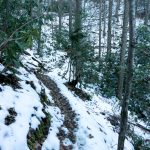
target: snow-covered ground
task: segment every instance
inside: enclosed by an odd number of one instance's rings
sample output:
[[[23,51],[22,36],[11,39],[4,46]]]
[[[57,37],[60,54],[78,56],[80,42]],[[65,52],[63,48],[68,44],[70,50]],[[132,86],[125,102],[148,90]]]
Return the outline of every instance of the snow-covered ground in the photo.
[[[6,85],[0,85],[1,90],[0,95],[0,148],[3,150],[25,150],[29,149],[27,143],[27,136],[30,127],[36,129],[40,123],[41,118],[44,118],[45,116],[44,112],[42,111],[43,105],[40,100],[39,94],[40,94],[42,88],[45,88],[46,93],[50,102],[54,103],[49,91],[36,77],[34,73],[28,71],[23,68],[19,68],[18,71],[21,73],[17,75],[21,80],[20,82],[21,89],[14,90],[10,86]],[[50,71],[52,72],[46,73],[51,79],[55,81],[61,92],[67,99],[72,108],[78,116],[77,116],[76,120],[78,127],[75,132],[76,138],[76,143],[72,145],[74,150],[116,150],[117,145],[118,133],[114,130],[114,126],[111,125],[107,118],[108,118],[107,114],[119,114],[119,110],[115,107],[119,105],[117,105],[114,99],[107,99],[96,95],[91,89],[85,90],[90,93],[91,93],[92,97],[91,101],[83,101],[76,95],[72,92],[68,90],[66,86],[63,83],[67,81],[57,74],[62,74],[62,70],[56,67]],[[45,140],[42,146],[42,150],[60,150],[60,142],[57,136],[59,129],[63,123],[64,119],[64,115],[63,115],[58,107],[51,105],[47,107],[46,112],[52,116],[51,123],[48,136]],[[32,59],[33,55],[29,49],[28,51],[32,56],[23,56],[23,64],[27,67],[36,69],[37,62]],[[13,108],[17,114],[15,117],[15,121],[10,125],[6,125],[5,119],[9,114],[9,108]],[[126,139],[125,146],[125,150],[133,150],[133,147],[131,143],[130,139]],[[138,133],[140,132],[146,139],[150,138],[150,135],[142,133],[140,129],[136,129]],[[34,89],[25,81],[33,81],[36,88]],[[57,52],[58,57],[56,58],[61,58],[62,53]],[[69,139],[67,139],[63,142],[69,143]],[[1,65],[1,70],[3,67]]]
[[[42,89],[44,88],[50,105],[47,105],[45,111],[51,115],[51,123],[49,129],[47,138],[44,141],[42,145],[42,150],[60,150],[60,141],[57,135],[64,121],[64,115],[58,107],[53,103],[55,103],[50,93],[51,91],[38,79],[32,70],[37,70],[39,63],[32,58],[36,56],[30,49],[26,51],[31,55],[26,55],[22,56],[22,62],[27,69],[21,67],[17,70],[20,72],[17,76],[20,80],[19,83],[21,88],[14,90],[11,86],[7,85],[0,84],[0,150],[28,150],[27,138],[30,128],[37,129],[40,124],[41,120],[46,117],[43,109],[44,107],[40,99],[40,94]],[[64,95],[72,108],[72,109],[77,115],[76,120],[78,128],[74,131],[76,136],[76,140],[75,144],[71,143],[69,139],[65,139],[63,142],[66,144],[72,144],[73,146],[73,150],[116,150],[117,146],[118,134],[113,125],[108,120],[109,115],[115,115],[119,116],[120,112],[119,106],[115,99],[116,98],[108,99],[96,94],[92,88],[86,89],[82,89],[91,95],[91,101],[84,101],[68,89],[64,84],[67,80],[61,77],[67,69],[69,60],[65,58],[65,61],[62,67],[59,67],[59,62],[64,58],[66,54],[65,52],[55,51],[53,49],[53,43],[51,35],[52,31],[50,26],[45,25],[43,28],[43,32],[49,34],[49,36],[45,42],[46,44],[46,48],[43,50],[47,51],[47,47],[51,50],[51,55],[44,54],[42,61],[37,56],[36,58],[39,62],[43,63],[45,68],[49,70],[42,73],[47,75],[53,80],[54,80],[60,90],[61,94]],[[150,135],[144,131],[137,127],[134,127],[135,132],[139,135],[146,139],[150,139]],[[131,143],[131,139],[129,137],[125,142],[125,150],[132,150],[134,149]],[[9,116],[14,118],[12,123],[8,125],[6,122]],[[97,32],[98,24],[91,29],[94,33]],[[96,36],[91,34],[91,39],[98,38],[98,32]],[[35,88],[26,82],[34,82]],[[17,115],[10,114],[10,110],[14,110]],[[0,66],[0,71],[4,68],[1,64]],[[99,16],[97,11],[95,18],[95,19]],[[130,120],[134,123],[133,119],[130,115]],[[105,38],[101,41],[105,44]],[[118,34],[120,34],[120,30],[116,29],[118,30]],[[67,128],[63,129],[67,132]],[[93,21],[93,24],[97,23]],[[89,11],[89,13],[94,13]],[[144,123],[142,123],[144,127]]]
[[[44,87],[48,96],[49,101],[53,103],[51,96],[49,95],[50,91],[39,81],[33,73],[29,72],[23,68],[19,68],[18,70],[21,74],[17,76],[21,79],[20,83],[21,89],[14,89],[7,85],[0,85],[1,90],[0,95],[0,148],[3,150],[25,150],[29,149],[27,145],[27,135],[29,131],[29,127],[36,129],[40,123],[41,118],[46,117],[42,110],[43,106],[40,101],[39,95],[42,88]],[[74,94],[65,87],[64,82],[58,74],[57,69],[55,71],[48,74],[57,84],[60,89],[62,94],[68,99],[70,104],[72,108],[78,115],[77,121],[78,125],[78,129],[76,129],[77,142],[74,145],[74,149],[78,150],[79,149],[90,150],[92,149],[97,150],[101,149],[102,150],[112,149],[116,149],[118,134],[114,132],[111,125],[104,116],[100,114],[104,109],[104,108],[110,111],[112,107],[109,104],[102,102],[101,98],[99,98],[94,95],[93,100],[89,102],[82,101],[79,97],[75,97]],[[63,116],[61,113],[59,108],[51,106],[48,106],[46,111],[52,116],[51,125],[49,130],[49,134],[43,145],[42,149],[46,149],[53,150],[51,149],[59,150],[59,141],[57,135],[59,128],[63,122]],[[6,118],[9,114],[9,108],[13,108],[17,114],[13,123],[9,125],[6,125]],[[33,55],[26,57],[22,61],[27,64],[27,61],[36,65],[36,62],[32,60]],[[30,84],[27,84],[26,81],[32,81],[37,89],[33,89]],[[126,140],[126,146],[128,150],[132,149],[132,145]],[[31,66],[31,64],[27,65],[30,68],[36,66]]]

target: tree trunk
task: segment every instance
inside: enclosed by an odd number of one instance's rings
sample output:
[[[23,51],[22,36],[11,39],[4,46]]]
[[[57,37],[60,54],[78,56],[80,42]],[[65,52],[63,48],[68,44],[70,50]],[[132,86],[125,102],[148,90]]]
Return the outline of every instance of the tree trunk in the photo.
[[[125,94],[122,103],[121,118],[120,125],[120,129],[118,141],[118,150],[122,150],[124,149],[124,145],[125,137],[127,130],[128,113],[128,104],[130,97],[130,95],[132,87],[133,70],[133,62],[134,58],[133,53],[134,55],[135,38],[135,0],[128,0],[129,2],[129,45],[128,54],[127,71],[127,75],[125,89]]]
[[[117,21],[119,21],[119,17],[118,12],[119,14],[120,4],[121,0],[117,0],[116,8],[115,15],[116,19],[117,17]]]
[[[73,50],[73,44],[71,39],[72,33],[72,29],[73,31],[72,27],[73,29],[72,22],[72,11],[73,13],[72,7],[72,3],[73,5],[72,0],[69,0],[68,4],[69,2],[69,37],[71,44],[71,50]],[[72,58],[70,58],[69,65],[70,66],[69,69],[69,83],[71,81],[72,69]]]
[[[112,34],[111,36],[112,28],[112,14],[113,0],[109,0],[109,8],[108,21],[108,26],[107,39],[107,58],[110,58],[111,52],[111,44]]]
[[[29,9],[29,15],[31,18],[32,20],[32,12],[33,6],[33,2],[34,1],[30,0]]]
[[[99,3],[99,72],[100,70],[101,56],[101,29],[102,15],[102,0],[100,0]]]
[[[120,69],[119,73],[118,88],[117,96],[121,101],[122,99],[123,85],[124,79],[125,63],[125,53],[127,46],[127,39],[128,23],[129,9],[129,5],[128,0],[124,0],[124,12],[123,25],[122,38],[122,42],[120,56]]]
[[[41,49],[41,38],[42,34],[41,36],[42,32],[42,19],[41,16],[38,20],[38,30],[39,34],[38,41],[38,46],[37,51],[39,56],[42,56]],[[38,0],[38,15],[40,16],[42,12],[40,11],[42,11],[41,8],[41,1],[43,0]]]
[[[105,37],[106,33],[106,2],[107,1],[103,0],[103,18],[104,24],[103,28],[104,26],[103,31],[103,37]]]
[[[150,9],[149,11],[150,7],[150,0],[146,0],[145,5],[145,12],[144,25],[148,26],[148,22],[150,13],[149,14]]]
[[[81,32],[82,24],[81,20],[82,20],[81,16],[82,8],[82,0],[76,0],[75,16],[75,25],[74,34],[78,36]],[[76,37],[76,40],[74,45],[75,49],[75,75],[76,77],[79,76],[81,70],[81,66],[80,62],[81,64],[80,60],[81,62],[80,58],[81,60],[80,55],[81,45],[80,45],[81,43],[80,38]]]
[[[9,2],[10,4],[9,0],[5,0],[2,2],[2,6],[3,4],[5,9],[5,14],[3,18],[3,29],[1,29],[5,32],[7,32],[8,27],[8,23],[9,11],[10,11],[9,8]]]
[[[69,0],[69,35],[71,38],[72,32],[72,0]]]
[[[138,11],[139,3],[140,0],[136,0],[136,9],[135,7],[136,11],[135,9],[136,13],[135,11],[136,17],[138,15]]]
[[[59,0],[58,6],[58,10],[59,24],[59,32],[61,35],[62,22],[62,0]]]
[[[81,30],[81,12],[82,6],[82,2],[81,1],[83,0],[76,0],[76,4],[75,15],[75,31]]]

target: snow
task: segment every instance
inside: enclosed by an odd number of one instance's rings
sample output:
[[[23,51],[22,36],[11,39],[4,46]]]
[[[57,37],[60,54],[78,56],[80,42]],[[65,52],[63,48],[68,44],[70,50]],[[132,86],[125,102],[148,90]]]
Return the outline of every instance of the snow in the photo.
[[[59,150],[60,141],[59,141],[57,137],[57,133],[59,132],[58,129],[63,123],[64,118],[61,114],[60,110],[56,107],[48,107],[48,111],[52,116],[53,117],[52,120],[50,129],[49,134],[46,140],[43,145],[42,150],[50,150],[54,149],[55,150]]]
[[[13,90],[10,86],[0,86],[2,90],[0,93],[0,108],[1,106],[0,115],[0,148],[3,150],[28,150],[27,141],[27,136],[30,127],[36,129],[40,123],[41,118],[46,117],[42,110],[44,106],[41,104],[39,94],[42,88],[44,88],[50,102],[53,104],[54,102],[50,94],[50,92],[36,77],[33,72],[29,72],[21,67],[18,71],[22,74],[16,75],[22,80],[19,82],[22,88],[22,89]],[[47,74],[55,81],[61,92],[68,100],[72,108],[77,115],[76,120],[78,127],[75,131],[77,142],[73,146],[73,150],[92,150],[99,150],[100,147],[103,150],[115,150],[117,145],[118,133],[114,132],[113,127],[107,119],[100,112],[113,112],[113,108],[112,103],[107,103],[111,100],[96,95],[93,90],[92,93],[92,101],[83,101],[73,93],[67,89],[67,87],[63,83],[67,81],[61,78],[58,74],[62,74],[62,69],[55,68],[53,71]],[[49,133],[42,146],[42,150],[59,150],[60,146],[60,142],[57,136],[59,129],[62,125],[64,120],[64,116],[58,107],[52,105],[46,107],[46,111],[51,115],[51,125],[49,129]],[[28,68],[32,69],[32,68],[36,69],[37,63],[31,58],[35,56],[30,50],[26,50],[32,55],[23,57],[22,61]],[[15,122],[9,125],[5,125],[5,119],[9,114],[8,109],[13,108],[17,114],[15,118]],[[127,139],[125,144],[126,150],[133,150],[132,144]],[[64,145],[69,145],[73,143],[67,138],[63,141]],[[26,81],[33,81],[36,88],[33,89],[30,84],[26,84]],[[56,54],[60,57],[57,57],[57,62],[64,55],[63,52],[59,52]],[[69,130],[63,127],[63,130],[67,133]],[[35,64],[36,66],[29,64],[31,63]],[[64,65],[63,68],[68,67]],[[114,99],[110,101],[115,101]]]
[[[31,126],[31,128],[36,129],[40,123],[40,119],[45,117],[45,115],[42,110],[43,109],[43,105],[41,104],[39,94],[41,90],[42,86],[40,85],[38,80],[33,73],[31,73],[27,72],[24,68],[21,68],[17,71],[20,71],[21,73],[22,74],[17,76],[21,79],[20,84],[22,88],[22,89],[13,90],[10,86],[0,86],[2,90],[0,93],[0,145],[0,149],[5,150],[27,150],[29,149],[27,145],[27,135],[29,131],[29,127]],[[9,116],[8,109],[12,108],[16,111],[17,115],[15,118],[15,122],[9,125],[9,126],[5,125],[5,119],[8,114]],[[32,80],[36,88],[36,90],[35,90],[28,84],[26,84],[26,81],[29,81]],[[49,109],[49,113],[54,117],[55,114],[52,113],[52,109]],[[49,95],[49,91],[50,90],[46,89],[46,93]],[[54,139],[58,139],[54,136],[53,137]],[[51,97],[49,96],[49,100],[51,100]],[[53,134],[55,135],[56,130]],[[57,117],[59,118],[58,115],[57,113]],[[58,111],[60,110],[55,109]],[[56,120],[58,119],[53,119]],[[57,125],[56,128],[58,127]]]
[[[35,130],[40,123],[41,118],[46,117],[42,110],[43,106],[40,101],[39,94],[42,88],[45,88],[45,91],[51,104],[55,104],[50,94],[50,92],[36,77],[33,72],[29,72],[23,68],[19,68],[18,71],[22,74],[16,75],[21,79],[20,84],[22,89],[13,90],[10,86],[4,86],[0,85],[2,92],[0,92],[0,108],[1,106],[0,115],[0,148],[3,150],[28,150],[27,141],[27,135],[31,126]],[[116,150],[117,146],[118,134],[114,129],[114,128],[107,119],[108,115],[120,115],[120,109],[117,102],[116,102],[115,98],[109,99],[104,98],[100,95],[96,95],[92,89],[83,89],[92,95],[92,101],[84,101],[82,100],[72,92],[68,90],[64,83],[66,80],[61,78],[58,74],[63,74],[63,70],[54,66],[54,70],[46,74],[55,81],[61,92],[67,99],[72,108],[77,115],[76,120],[78,127],[75,131],[75,133],[77,140],[73,147],[74,150],[99,150],[99,148],[102,150]],[[49,131],[49,133],[42,146],[42,150],[59,150],[60,146],[60,142],[57,136],[59,129],[62,125],[64,120],[64,116],[58,107],[52,105],[47,106],[46,110],[51,116],[51,125]],[[38,65],[32,58],[34,56],[33,52],[27,50],[32,56],[27,56],[23,59],[23,63],[30,69],[34,68],[35,70]],[[17,114],[15,118],[15,122],[10,125],[9,126],[5,125],[5,118],[9,115],[8,108],[14,108]],[[125,142],[125,150],[132,150],[134,149],[131,143],[131,139],[127,138]],[[143,136],[148,139],[150,134],[143,133],[139,128],[135,128],[136,133]],[[33,89],[29,84],[26,84],[26,81],[32,81],[37,89]],[[61,52],[57,52],[58,57],[56,61],[60,62],[59,60],[65,53]],[[63,140],[64,145],[69,145],[73,143],[68,139]],[[36,66],[32,65],[32,67],[28,62],[32,63],[37,65]],[[62,129],[67,133],[69,131],[65,128]],[[44,60],[47,60],[53,56],[48,57]],[[67,68],[66,64],[62,67]],[[103,112],[107,115],[102,115]],[[47,63],[47,67],[49,67]]]
[[[114,132],[111,124],[100,113],[100,112],[104,112],[102,110],[110,111],[112,108],[111,106],[94,95],[93,100],[93,101],[87,102],[86,103],[78,97],[75,97],[67,88],[63,83],[63,82],[60,77],[53,76],[52,73],[49,73],[49,76],[56,82],[58,87],[61,89],[61,93],[66,97],[68,98],[69,102],[73,109],[78,115],[77,119],[78,125],[78,129],[76,132],[77,138],[77,142],[74,146],[74,149],[76,150],[80,149],[85,150],[91,150],[91,149],[95,150],[99,150],[100,147],[101,149],[102,150],[116,150],[117,142],[118,138],[118,134]],[[130,142],[126,140],[126,145],[125,150],[131,150],[134,148],[133,147]]]
[[[43,51],[47,52],[49,48],[51,51],[51,55],[45,54],[42,59],[35,55],[34,50],[27,49],[26,51],[31,55],[23,55],[21,58],[22,63],[31,71],[27,71],[25,68],[21,67],[17,70],[21,73],[16,76],[21,79],[20,84],[22,88],[14,90],[10,86],[6,85],[0,85],[0,104],[0,150],[29,150],[27,143],[27,135],[29,131],[29,128],[36,129],[40,123],[41,119],[45,117],[43,110],[42,112],[43,107],[39,95],[42,89],[44,88],[49,101],[50,101],[51,105],[47,105],[45,111],[51,115],[51,121],[48,135],[44,142],[42,146],[42,150],[60,150],[60,142],[57,136],[60,126],[67,133],[69,129],[62,127],[64,120],[64,116],[58,107],[56,107],[52,98],[50,94],[50,90],[45,87],[37,78],[32,69],[38,69],[38,62],[33,60],[33,57],[37,59],[40,62],[44,63],[45,68],[49,69],[49,73],[46,74],[55,81],[61,92],[67,99],[72,108],[77,115],[76,120],[78,128],[74,130],[77,140],[75,144],[73,144],[73,150],[117,150],[118,134],[107,118],[110,115],[120,115],[120,108],[115,98],[107,99],[101,96],[96,94],[94,90],[94,86],[88,89],[82,89],[91,95],[92,95],[91,101],[83,101],[76,95],[72,92],[68,90],[64,84],[67,80],[61,77],[67,69],[67,65],[69,61],[66,57],[66,53],[62,51],[55,51],[53,47],[53,43],[51,35],[52,31],[51,27],[47,25],[43,25],[43,33],[47,35],[47,39],[45,39],[45,46]],[[95,15],[95,21],[91,20],[91,15],[87,17],[94,27],[91,27],[87,30],[91,31],[90,35],[90,39],[96,42],[97,47],[98,45],[98,26],[97,21],[98,15],[98,11],[96,10],[93,11],[93,3],[87,3],[86,9],[89,9],[89,14]],[[17,114],[13,123],[9,125],[5,125],[5,119],[9,114],[8,109],[13,108]],[[150,139],[150,135],[137,127],[134,127],[134,132],[146,139]],[[131,143],[131,139],[129,138],[125,140],[125,150],[132,150],[134,149]],[[73,143],[67,138],[62,142],[66,145],[70,145]],[[33,89],[30,84],[27,84],[26,81],[32,81],[37,88]],[[62,67],[59,67],[59,61],[64,57],[65,61]],[[116,28],[117,32],[116,34],[118,35],[122,34],[120,28]],[[67,17],[62,21],[65,26],[68,19]],[[106,46],[106,40],[104,37],[101,42]],[[0,64],[0,71],[4,70],[4,66]],[[53,24],[57,24],[59,18],[55,18],[56,20]],[[137,25],[141,24],[142,20],[138,20]],[[123,22],[119,21],[119,25],[121,26]],[[139,122],[144,126],[146,124]],[[133,119],[131,115],[129,119]],[[120,11],[124,10],[122,7]],[[101,114],[105,112],[105,115]],[[116,43],[119,44],[118,40]],[[68,74],[65,75],[68,77]]]
[[[0,65],[0,70],[1,72],[4,68],[4,67],[1,63]]]
[[[3,86],[2,91],[1,93],[0,91],[0,105],[2,110],[0,110],[0,121],[1,119],[0,126],[0,145],[1,149],[7,150],[20,149],[24,150],[28,149],[27,145],[27,141],[26,137],[29,129],[29,123],[31,123],[31,126],[35,128],[39,125],[40,122],[36,118],[32,119],[30,115],[34,114],[38,116],[38,118],[45,117],[44,113],[42,111],[43,106],[40,102],[39,96],[38,95],[29,85],[25,84],[25,80],[20,82],[22,88],[24,89],[19,89],[15,91],[10,87],[8,86]],[[5,118],[8,114],[8,109],[13,107],[16,112],[17,112],[17,116],[15,118],[15,122],[8,126],[4,124]],[[36,112],[34,108],[34,107],[38,108]]]

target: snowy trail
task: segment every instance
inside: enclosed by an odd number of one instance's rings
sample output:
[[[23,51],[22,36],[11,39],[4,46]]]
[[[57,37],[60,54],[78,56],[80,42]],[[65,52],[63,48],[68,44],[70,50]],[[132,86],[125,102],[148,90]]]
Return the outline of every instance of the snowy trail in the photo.
[[[88,101],[84,100],[84,101],[75,94],[76,93],[71,91],[63,84],[67,81],[63,79],[58,75],[59,69],[55,69],[47,74],[44,70],[43,73],[44,75],[40,74],[36,74],[37,77],[47,88],[50,93],[47,95],[50,95],[55,104],[53,105],[60,109],[60,113],[64,116],[62,123],[57,126],[57,120],[61,120],[57,116],[53,116],[54,121],[52,126],[49,132],[49,136],[45,141],[42,150],[53,150],[51,149],[58,150],[63,149],[72,150],[70,149],[77,150],[116,150],[117,147],[118,133],[113,130],[113,127],[107,119],[106,116],[102,115],[102,112],[108,111],[111,112],[113,107],[105,101],[103,97],[98,97],[94,94],[92,101]],[[125,150],[134,150],[131,144],[127,139],[125,145]],[[52,141],[53,137],[55,137],[56,143]],[[34,74],[38,69],[34,68]],[[31,60],[32,64],[35,61]],[[51,111],[48,112],[51,113]],[[56,122],[55,120],[56,117]]]
[[[65,96],[69,102],[70,105],[77,115],[76,122],[77,120],[78,128],[75,133],[76,135],[76,142],[73,149],[76,150],[92,150],[90,149],[97,150],[116,150],[117,147],[118,133],[114,132],[110,123],[103,115],[99,113],[100,114],[95,113],[96,110],[92,109],[94,110],[90,111],[89,106],[87,103],[88,102],[85,102],[76,95],[76,96],[64,85],[64,81],[58,76],[53,74],[54,73],[49,73],[50,78],[57,84],[57,87],[59,87],[61,94]],[[129,141],[126,140],[125,143],[126,143],[125,150],[132,150],[133,148]],[[99,105],[101,102],[99,98],[98,97]],[[91,109],[93,105],[91,105]]]
[[[59,107],[64,116],[64,120],[63,125],[59,129],[59,133],[57,135],[60,141],[60,149],[70,150],[73,149],[73,145],[76,141],[76,137],[74,132],[77,127],[77,123],[75,121],[76,115],[74,111],[72,109],[69,103],[68,102],[67,98],[63,96],[60,92],[60,90],[57,86],[57,85],[49,76],[45,75],[44,75],[37,73],[37,78],[42,81],[45,86],[50,90],[51,94],[52,97],[57,107]],[[64,130],[65,128],[66,132]]]
[[[102,130],[100,126],[97,122],[93,120],[93,119],[90,115],[84,104],[84,102],[78,101],[71,92],[69,92],[67,88],[61,84],[59,85],[53,81],[50,77],[41,74],[37,74],[38,79],[40,79],[46,87],[50,89],[52,97],[57,105],[65,116],[64,122],[63,126],[67,129],[69,133],[65,134],[61,132],[64,131],[60,129],[58,136],[58,137],[60,141],[60,149],[64,149],[68,150],[72,149],[79,150],[77,149],[84,150],[91,149],[98,150],[101,146],[101,150],[105,150],[109,149],[106,145],[102,144],[106,142],[106,139],[103,138],[105,134],[104,132],[99,132],[102,131]],[[65,140],[70,140],[70,141],[66,143],[71,143],[69,144],[65,145]],[[65,89],[63,93],[63,91],[64,87]],[[100,133],[102,134],[97,134]]]
[[[68,90],[66,86],[61,83],[60,83],[54,79],[52,79],[48,76],[47,75],[37,74],[38,80],[39,78],[51,92],[52,97],[54,100],[56,104],[64,115],[65,117],[64,121],[63,126],[61,126],[62,129],[59,129],[58,137],[60,141],[60,149],[64,149],[69,150],[73,149],[76,150],[89,150],[87,149],[100,150],[98,149],[105,150],[114,149],[111,145],[111,139],[108,139],[107,134],[104,127],[94,119],[94,117],[90,114],[83,101],[76,97]],[[66,134],[63,129],[64,128],[66,128],[67,132]],[[104,144],[108,142],[110,144]]]
[[[52,78],[56,83],[60,90],[62,94],[63,95],[68,99],[70,104],[72,108],[78,115],[76,121],[77,119],[78,128],[76,132],[76,142],[74,146],[74,150],[92,150],[90,149],[97,150],[105,150],[114,149],[107,146],[106,142],[109,140],[104,138],[107,136],[103,128],[104,127],[100,125],[102,124],[97,123],[97,122],[89,112],[89,111],[86,107],[85,103],[79,98],[74,96],[72,92],[68,90],[68,89],[62,82],[61,84],[61,80],[58,80],[58,78],[51,76]]]
[[[90,101],[83,100],[77,96],[75,92],[70,91],[63,83],[67,81],[63,79],[54,71],[46,75],[38,74],[35,75],[35,72],[37,72],[38,68],[31,68],[27,66],[27,70],[20,68],[20,71],[22,74],[18,76],[22,79],[21,83],[21,87],[25,88],[17,91],[5,88],[3,92],[0,92],[1,97],[3,97],[4,101],[1,100],[1,104],[2,108],[1,112],[4,112],[4,109],[8,109],[5,114],[0,116],[2,121],[0,127],[1,137],[0,145],[3,150],[21,150],[19,149],[28,150],[29,148],[27,142],[27,135],[29,131],[30,126],[34,129],[38,129],[41,123],[43,117],[45,119],[48,112],[51,116],[51,124],[49,128],[48,135],[44,136],[42,140],[41,149],[44,150],[109,150],[116,150],[118,136],[117,132],[113,131],[113,127],[105,116],[101,113],[107,111],[112,112],[112,106],[106,102],[106,100],[102,97],[97,97],[94,93],[92,100]],[[8,126],[4,125],[4,121],[9,112],[9,108],[13,108],[14,107],[18,115],[14,117],[16,117],[16,122]],[[40,100],[40,94],[42,89],[46,89],[45,90],[49,102],[45,108],[43,104]],[[5,140],[5,143],[1,141],[6,138],[2,137],[7,131],[10,135],[12,132],[7,129],[14,126],[13,131],[14,135],[6,137],[11,140]],[[132,145],[127,139],[125,145],[125,150],[133,150]],[[35,84],[36,90],[32,88],[31,84],[27,84],[27,81]],[[13,92],[14,97],[8,97],[8,93],[12,94],[10,93]],[[21,128],[23,133],[15,132]],[[7,146],[9,141],[11,146],[9,149]],[[17,124],[18,116],[20,120],[19,124]],[[25,122],[26,126],[22,126],[22,122]],[[31,57],[31,63],[36,63],[32,59]],[[39,110],[35,110],[36,107]],[[20,138],[21,135],[24,138]],[[9,106],[7,106],[9,101]],[[43,109],[46,111],[44,113]],[[38,140],[38,138],[34,140]]]

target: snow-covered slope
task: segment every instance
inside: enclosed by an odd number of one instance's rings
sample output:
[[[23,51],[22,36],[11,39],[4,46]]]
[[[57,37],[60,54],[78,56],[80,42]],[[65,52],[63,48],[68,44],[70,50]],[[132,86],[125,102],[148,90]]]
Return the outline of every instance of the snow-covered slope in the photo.
[[[103,113],[106,111],[111,113],[113,108],[110,104],[108,104],[104,98],[98,97],[94,94],[91,101],[84,101],[77,96],[72,92],[63,84],[66,81],[57,74],[60,70],[56,68],[54,72],[46,73],[56,84],[60,91],[60,92],[65,98],[68,103],[71,107],[75,114],[74,122],[77,124],[76,128],[71,131],[64,124],[64,119],[66,114],[62,113],[62,108],[58,108],[50,93],[52,92],[35,76],[34,72],[38,67],[38,63],[33,60],[33,54],[28,50],[30,56],[25,55],[23,58],[23,63],[25,68],[22,67],[17,70],[20,72],[17,76],[20,80],[19,83],[21,88],[14,89],[8,85],[0,85],[1,92],[0,93],[0,149],[5,150],[25,150],[29,149],[28,135],[31,129],[33,130],[39,128],[42,118],[46,117],[45,111],[51,115],[51,123],[49,127],[48,134],[42,143],[36,143],[36,146],[40,145],[41,149],[46,150],[46,149],[51,150],[59,150],[61,146],[68,147],[68,149],[80,150],[115,150],[117,145],[117,141],[118,135],[114,130],[113,132],[113,127],[107,119],[107,117]],[[60,131],[60,127],[66,132],[73,132],[75,138],[75,142],[72,142],[70,137],[60,140],[58,134]],[[47,100],[51,103],[47,103],[45,108],[41,100],[40,94],[42,89],[44,89],[47,96]],[[127,150],[132,150],[133,148],[131,143],[127,139],[125,146]]]
[[[93,89],[81,89],[90,94],[92,100],[83,100],[74,92],[70,90],[63,84],[68,81],[61,77],[67,69],[69,60],[65,58],[64,66],[59,67],[60,61],[65,57],[66,53],[58,51],[53,51],[52,31],[51,26],[43,25],[43,32],[47,34],[45,43],[47,47],[52,50],[50,56],[45,54],[44,55],[42,60],[35,55],[32,50],[27,50],[25,55],[21,57],[23,66],[18,69],[19,87],[15,88],[8,84],[2,83],[0,81],[0,150],[26,150],[30,149],[55,150],[96,150],[117,150],[118,130],[118,120],[120,112],[120,108],[115,99],[106,99],[99,95],[96,95]],[[95,10],[88,11],[95,15],[95,21],[93,21],[93,26],[90,30],[94,32],[90,34],[90,38],[96,41],[98,47],[98,22],[96,22],[98,17],[98,10],[96,14],[94,14]],[[146,139],[150,139],[150,135],[145,131],[141,131],[139,127],[134,127],[135,131]],[[125,142],[125,150],[133,150],[131,139],[128,137]],[[103,45],[106,45],[106,39],[102,40]],[[118,29],[117,36],[122,32]],[[5,67],[1,65],[0,67],[0,71]],[[38,77],[37,73],[41,73],[41,77]],[[134,123],[131,116],[131,122]],[[43,51],[47,51],[46,47]],[[44,90],[44,95],[41,94]],[[115,38],[114,41],[117,43]],[[10,74],[11,72],[6,73]],[[89,4],[90,6],[94,6]]]

